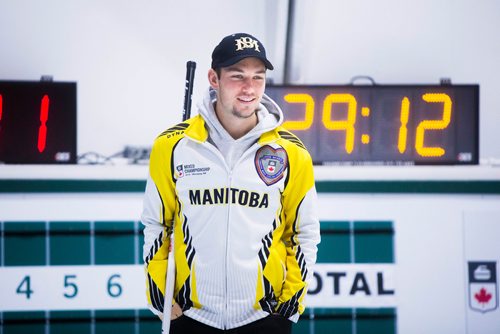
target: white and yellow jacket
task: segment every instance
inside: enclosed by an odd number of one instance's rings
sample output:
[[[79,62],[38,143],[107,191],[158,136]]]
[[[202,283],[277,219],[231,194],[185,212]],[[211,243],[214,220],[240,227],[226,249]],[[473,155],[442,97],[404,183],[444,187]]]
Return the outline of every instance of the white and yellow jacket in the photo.
[[[176,270],[174,297],[187,316],[213,327],[227,329],[238,327],[260,319],[271,313],[279,313],[295,322],[304,310],[303,301],[316,259],[317,245],[320,240],[312,162],[309,154],[298,138],[280,126],[282,113],[273,101],[264,95],[259,122],[266,116],[273,115],[277,118],[271,127],[263,127],[241,155],[230,163],[208,137],[214,135],[212,96],[207,93],[198,115],[165,131],[155,140],[150,158],[150,174],[147,182],[142,219],[145,229],[144,256],[147,280],[147,297],[152,311],[159,316],[163,310],[169,240],[168,236],[173,227],[174,235]]]

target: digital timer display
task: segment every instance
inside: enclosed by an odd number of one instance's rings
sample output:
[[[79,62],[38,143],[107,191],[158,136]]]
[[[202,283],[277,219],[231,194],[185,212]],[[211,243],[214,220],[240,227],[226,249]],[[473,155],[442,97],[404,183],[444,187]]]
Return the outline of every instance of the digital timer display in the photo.
[[[479,85],[401,85],[345,86],[333,85],[331,86],[267,86],[266,92],[283,110],[285,117],[284,127],[291,131],[301,139],[310,152],[315,164],[368,164],[403,165],[424,164],[431,165],[446,164],[478,164],[479,156]]]
[[[0,81],[0,163],[29,164],[63,164],[76,163],[76,83],[70,82],[38,82],[16,81]]]

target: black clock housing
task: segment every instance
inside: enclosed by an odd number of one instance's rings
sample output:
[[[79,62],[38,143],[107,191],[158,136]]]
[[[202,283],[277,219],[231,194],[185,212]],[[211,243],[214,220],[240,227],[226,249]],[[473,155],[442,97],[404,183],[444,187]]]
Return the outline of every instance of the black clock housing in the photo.
[[[317,86],[271,85],[266,88],[266,92],[283,110],[285,117],[284,126],[300,138],[310,152],[315,164],[326,165],[358,164],[377,165],[463,165],[479,164],[479,85],[339,85]]]
[[[0,81],[0,163],[13,164],[74,164],[77,160],[77,84],[73,82],[46,82],[24,81]]]

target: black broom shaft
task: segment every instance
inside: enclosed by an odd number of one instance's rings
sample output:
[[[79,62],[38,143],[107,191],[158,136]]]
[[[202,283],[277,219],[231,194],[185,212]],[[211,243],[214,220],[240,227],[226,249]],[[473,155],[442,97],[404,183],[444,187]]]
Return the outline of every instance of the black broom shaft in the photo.
[[[196,67],[196,62],[192,61],[188,61],[186,65],[187,69],[186,72],[185,91],[184,102],[184,106],[182,116],[182,120],[184,121],[190,118],[191,110],[192,95],[194,82],[194,78]]]

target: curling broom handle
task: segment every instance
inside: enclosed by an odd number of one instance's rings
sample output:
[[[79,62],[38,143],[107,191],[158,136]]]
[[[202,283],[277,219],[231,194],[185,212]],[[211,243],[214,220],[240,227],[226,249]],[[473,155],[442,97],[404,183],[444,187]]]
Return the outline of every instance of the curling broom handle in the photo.
[[[173,296],[175,283],[175,270],[174,247],[174,238],[173,225],[172,228],[172,232],[170,236],[170,243],[168,257],[164,302],[164,310],[162,324],[162,334],[169,334],[170,330],[170,323],[171,317]],[[182,120],[184,121],[190,118],[191,106],[191,101],[194,82],[194,76],[196,67],[196,63],[192,61],[188,61],[186,65],[187,69],[186,76],[185,87],[184,106],[182,116]]]

